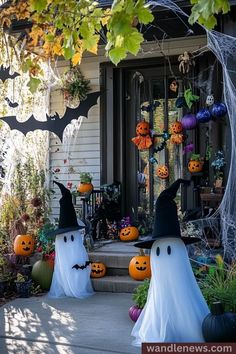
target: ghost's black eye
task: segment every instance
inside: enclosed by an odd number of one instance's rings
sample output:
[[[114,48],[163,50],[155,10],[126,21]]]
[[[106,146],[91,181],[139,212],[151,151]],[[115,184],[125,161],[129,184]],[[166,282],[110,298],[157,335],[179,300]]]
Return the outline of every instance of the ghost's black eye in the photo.
[[[168,245],[167,250],[168,255],[172,254],[171,253],[171,247],[169,246]]]
[[[74,239],[74,236],[72,234],[71,236],[71,240],[73,243]]]
[[[156,255],[159,256],[160,254],[160,248],[158,246],[156,250]]]
[[[64,242],[67,242],[67,238],[68,237],[64,236]]]

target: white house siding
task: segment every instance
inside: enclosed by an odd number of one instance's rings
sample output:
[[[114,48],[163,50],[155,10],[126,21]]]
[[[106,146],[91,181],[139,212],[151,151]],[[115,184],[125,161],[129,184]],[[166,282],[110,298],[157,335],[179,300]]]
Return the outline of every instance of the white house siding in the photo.
[[[70,148],[70,157],[69,164],[63,162],[67,156],[62,145],[55,135],[51,134],[49,143],[50,147],[49,158],[49,168],[53,171],[59,169],[60,171],[52,175],[52,179],[56,175],[61,183],[66,185],[68,181],[73,183],[73,185],[77,185],[79,181],[79,172],[90,172],[93,176],[93,183],[95,187],[99,187],[100,183],[100,130],[99,103],[91,108],[88,115],[88,119],[84,118],[79,131],[76,142]],[[196,51],[203,47],[206,43],[206,39],[203,35],[198,37],[188,37],[183,39],[165,40],[161,49],[155,42],[147,43],[142,46],[142,49],[137,57],[129,56],[128,59],[140,59],[158,57],[165,55],[178,55],[186,51]],[[99,64],[109,60],[104,55],[104,49],[100,48],[97,56],[88,53],[84,58],[81,65],[81,70],[85,77],[90,80],[92,91],[99,90]],[[50,109],[51,113],[57,112],[62,116],[65,109],[62,96],[59,90],[54,90],[51,95],[51,105]],[[59,202],[60,194],[58,188],[54,186],[53,188],[55,192],[54,196],[51,202],[52,213],[52,217],[58,217],[59,213]],[[68,62],[62,61],[58,63],[58,72],[63,73],[68,67]],[[68,170],[70,165],[73,169],[73,171]]]

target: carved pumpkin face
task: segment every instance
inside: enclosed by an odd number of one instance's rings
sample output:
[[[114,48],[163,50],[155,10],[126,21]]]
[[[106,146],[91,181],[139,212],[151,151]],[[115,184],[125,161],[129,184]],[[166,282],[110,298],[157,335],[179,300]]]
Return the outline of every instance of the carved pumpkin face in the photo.
[[[170,139],[171,143],[175,144],[179,144],[183,143],[184,139],[184,138],[183,134],[172,134]]]
[[[204,162],[197,160],[190,160],[188,164],[188,169],[190,173],[196,173],[201,172],[203,168]]]
[[[178,121],[177,121],[173,123],[171,123],[170,128],[171,133],[174,134],[178,134],[182,132],[183,128],[182,123]]]
[[[31,255],[34,249],[34,240],[32,236],[30,235],[17,235],[14,241],[14,251],[16,255],[24,256],[28,256]]]
[[[133,279],[138,280],[143,280],[151,277],[150,260],[150,256],[146,255],[142,254],[144,255],[139,255],[132,258],[129,264],[129,274]]]
[[[160,165],[157,169],[156,172],[158,177],[162,179],[167,179],[169,176],[169,171],[168,167],[164,165]]]
[[[138,239],[139,235],[139,231],[136,227],[132,226],[131,226],[121,229],[120,233],[120,237],[121,241],[133,241]]]
[[[141,121],[143,122],[139,122],[136,127],[136,131],[137,135],[139,135],[144,136],[149,135],[149,129],[150,131],[149,123],[145,121]]]
[[[100,278],[104,276],[105,276],[106,272],[106,266],[102,263],[98,261],[91,264],[91,274],[90,274],[92,278]]]

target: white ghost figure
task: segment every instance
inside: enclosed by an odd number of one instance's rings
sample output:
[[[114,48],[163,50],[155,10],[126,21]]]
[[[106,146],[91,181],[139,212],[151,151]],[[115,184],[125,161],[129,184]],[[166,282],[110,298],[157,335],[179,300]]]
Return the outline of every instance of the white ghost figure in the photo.
[[[143,248],[151,248],[150,262],[152,275],[146,304],[131,333],[135,338],[133,345],[139,346],[143,342],[204,342],[202,331],[202,323],[204,319],[210,311],[202,294],[194,276],[185,244],[189,244],[200,240],[193,237],[181,237],[176,204],[174,200],[178,189],[181,183],[190,184],[185,180],[179,179],[168,188],[161,193],[156,202],[156,211],[153,234],[152,237],[134,245]]]
[[[81,298],[87,297],[93,293],[90,277],[91,268],[88,261],[88,255],[84,246],[81,235],[79,230],[78,230],[60,234],[56,236],[55,245],[55,252],[56,254],[54,271],[49,296],[58,298],[59,297],[67,296]]]
[[[133,345],[141,345],[142,342],[204,342],[201,326],[204,319],[209,312],[208,307],[199,288],[193,273],[184,242],[180,239],[176,238],[164,238],[154,242],[151,251],[151,269],[152,275],[146,304],[132,331],[132,336],[136,337]]]

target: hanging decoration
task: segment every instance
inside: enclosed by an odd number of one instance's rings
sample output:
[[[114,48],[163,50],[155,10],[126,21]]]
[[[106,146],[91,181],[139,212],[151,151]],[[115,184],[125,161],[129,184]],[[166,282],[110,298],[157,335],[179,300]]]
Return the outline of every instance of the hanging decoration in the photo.
[[[80,103],[80,105],[76,108],[71,108],[67,107],[64,115],[60,118],[58,112],[51,116],[46,115],[46,121],[37,121],[32,113],[31,117],[27,121],[23,122],[19,122],[16,116],[12,116],[0,117],[0,119],[7,123],[12,130],[17,130],[21,132],[25,135],[29,132],[37,130],[37,129],[41,130],[45,130],[55,133],[62,142],[63,134],[64,130],[69,123],[74,119],[76,119],[80,116],[83,116],[87,118],[88,112],[92,106],[97,104],[97,100],[101,93],[102,92],[99,91],[88,94],[86,99]]]
[[[226,105],[223,103],[216,103],[212,106],[211,113],[214,118],[220,118],[226,115],[227,111]]]
[[[153,144],[152,139],[150,135],[150,128],[149,123],[144,120],[140,122],[139,122],[136,127],[136,132],[137,136],[131,139],[133,143],[137,146],[139,150],[142,150],[149,149],[152,145]]]
[[[178,145],[183,143],[184,141],[184,135],[182,134],[172,134],[170,140],[171,143],[174,144]]]
[[[190,67],[194,67],[195,66],[195,62],[193,58],[193,54],[189,52],[185,51],[183,54],[179,55],[178,60],[180,62],[179,67],[179,71],[184,74],[188,73],[190,71]]]
[[[200,154],[192,154],[190,160],[188,164],[188,169],[190,173],[198,173],[202,171],[203,169],[204,162],[203,158],[200,157]]]
[[[163,179],[167,179],[169,176],[169,170],[167,166],[165,165],[161,165],[157,167],[156,173],[159,178]]]
[[[187,107],[187,104],[185,98],[182,96],[181,96],[177,98],[175,104],[177,108],[182,108]]]
[[[206,99],[206,105],[208,106],[212,106],[214,103],[214,96],[212,95],[208,95]]]
[[[154,100],[153,103],[145,104],[141,106],[141,111],[144,112],[150,112],[155,110],[157,106],[158,107],[160,106],[160,102],[158,100]]]
[[[184,129],[189,130],[195,129],[195,128],[197,125],[197,120],[195,115],[191,113],[190,113],[186,114],[186,115],[182,117],[181,122]]]
[[[200,123],[205,123],[210,121],[212,117],[211,114],[211,113],[208,108],[205,108],[201,109],[197,112],[196,117],[197,121]]]
[[[177,121],[170,124],[170,132],[173,134],[178,134],[182,132],[183,128],[182,123],[179,121]]]
[[[192,143],[190,143],[184,147],[183,150],[183,154],[185,154],[193,151],[194,149],[194,144]]]
[[[192,90],[189,88],[184,91],[184,97],[187,105],[189,109],[191,108],[193,104],[199,100],[199,96],[193,94]]]
[[[164,133],[157,135],[153,135],[156,137],[161,137],[163,140],[159,145],[155,146],[154,151],[156,153],[162,151],[165,147],[167,143],[168,140],[170,139],[171,135],[169,132],[165,131],[162,132]]]
[[[16,72],[15,72],[11,74],[10,73],[10,66],[8,67],[4,67],[2,64],[0,67],[0,81],[1,79],[3,83],[8,79],[14,79],[18,76],[20,76],[20,74]]]
[[[176,80],[173,80],[170,84],[169,88],[171,89],[169,90],[176,93],[178,89],[178,84]]]

